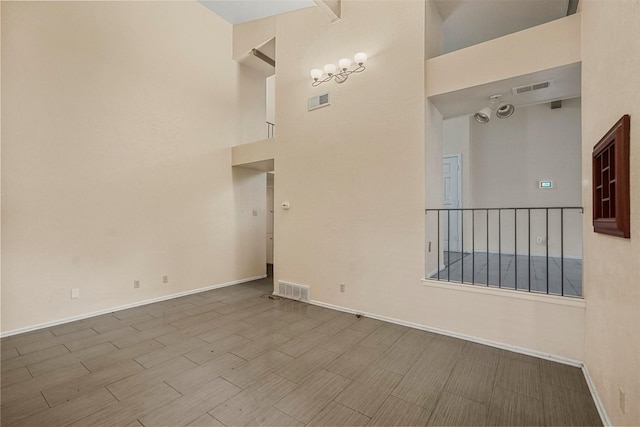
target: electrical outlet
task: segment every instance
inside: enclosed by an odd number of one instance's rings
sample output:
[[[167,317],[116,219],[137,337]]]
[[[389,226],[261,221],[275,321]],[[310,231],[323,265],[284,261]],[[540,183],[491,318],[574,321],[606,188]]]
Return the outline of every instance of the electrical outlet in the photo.
[[[625,414],[626,408],[626,398],[624,390],[621,388],[619,388],[619,402],[620,408],[623,414]]]
[[[140,288],[140,281],[138,280],[134,280],[134,288]]]
[[[79,298],[80,294],[79,292],[79,288],[74,288],[72,289],[71,290],[71,297],[72,299],[76,299]]]
[[[163,276],[163,283],[168,283],[168,276]]]
[[[345,292],[345,284],[340,284],[340,292]]]

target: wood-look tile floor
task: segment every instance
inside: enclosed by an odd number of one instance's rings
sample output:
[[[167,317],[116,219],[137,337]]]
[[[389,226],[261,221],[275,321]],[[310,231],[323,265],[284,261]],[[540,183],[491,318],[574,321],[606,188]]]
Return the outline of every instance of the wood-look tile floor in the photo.
[[[3,339],[1,343],[1,426],[213,426],[270,425],[275,426],[510,425],[602,425],[580,369],[482,345],[297,302],[265,298],[272,290],[270,278],[117,312]]]

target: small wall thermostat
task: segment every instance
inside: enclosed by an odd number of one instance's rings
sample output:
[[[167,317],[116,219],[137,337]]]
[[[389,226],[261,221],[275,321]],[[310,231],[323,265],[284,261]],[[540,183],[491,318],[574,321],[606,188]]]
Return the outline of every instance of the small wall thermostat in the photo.
[[[286,210],[290,209],[290,203],[287,201],[286,201],[282,203],[282,207],[285,211]]]
[[[553,181],[539,181],[539,188],[542,189],[549,189],[553,188]]]

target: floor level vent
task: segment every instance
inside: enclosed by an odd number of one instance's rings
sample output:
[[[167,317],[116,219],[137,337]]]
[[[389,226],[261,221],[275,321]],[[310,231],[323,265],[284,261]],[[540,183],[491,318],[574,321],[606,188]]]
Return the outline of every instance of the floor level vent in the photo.
[[[278,295],[285,298],[306,302],[309,302],[309,287],[305,286],[282,281],[278,281]]]

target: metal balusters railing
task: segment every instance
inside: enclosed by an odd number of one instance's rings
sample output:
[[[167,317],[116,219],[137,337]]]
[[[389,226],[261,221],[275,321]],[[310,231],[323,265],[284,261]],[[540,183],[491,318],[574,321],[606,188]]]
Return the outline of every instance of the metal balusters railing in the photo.
[[[581,253],[575,253],[576,248],[581,248],[581,221],[578,214],[574,219],[575,223],[570,235],[566,236],[565,223],[569,213],[583,213],[583,207],[520,207],[516,208],[482,208],[426,209],[426,216],[437,215],[436,229],[426,229],[430,253],[432,240],[436,240],[436,269],[427,275],[432,279],[474,284],[532,292],[561,295],[567,294],[565,285],[569,282],[569,296],[581,296]],[[578,278],[570,281],[565,277],[567,260],[566,247],[567,237],[574,252],[570,257],[570,271],[579,269]],[[544,251],[539,248],[532,252],[532,236],[533,231],[539,236],[536,242],[544,246]],[[520,262],[527,262],[526,277],[518,276],[519,271],[523,272]],[[452,220],[456,222],[455,226],[458,236],[452,236]],[[559,281],[551,277],[552,268],[559,274]],[[517,244],[525,240],[528,246],[523,250]],[[503,211],[512,211],[514,215],[503,215]],[[492,280],[497,265],[497,280]],[[467,274],[469,263],[471,268],[470,280]],[[526,239],[518,238],[523,233],[527,234]],[[470,210],[471,224],[467,225]],[[496,264],[492,257],[496,255],[498,259]],[[508,280],[512,276],[506,272],[513,273],[513,281]],[[452,238],[459,243],[453,245]],[[539,271],[544,265],[544,273]],[[551,242],[555,248],[550,250]],[[445,247],[443,238],[448,242]],[[508,248],[512,242],[514,248]]]

